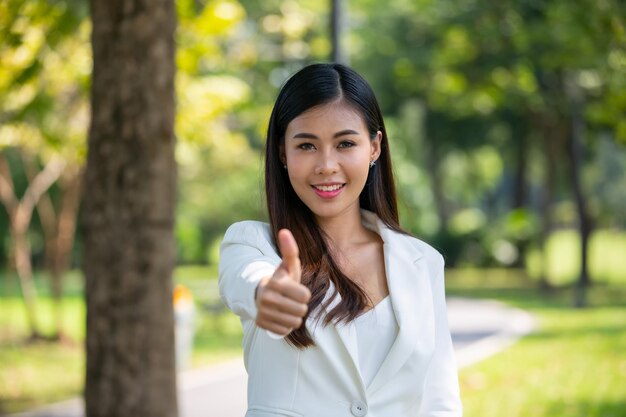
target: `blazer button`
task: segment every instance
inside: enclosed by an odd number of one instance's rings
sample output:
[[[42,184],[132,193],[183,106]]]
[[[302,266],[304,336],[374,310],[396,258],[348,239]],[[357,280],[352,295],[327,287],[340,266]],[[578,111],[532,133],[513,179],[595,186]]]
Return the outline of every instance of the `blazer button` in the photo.
[[[351,405],[351,412],[354,416],[358,417],[362,417],[366,415],[368,410],[367,405],[363,402],[359,400],[355,400]]]

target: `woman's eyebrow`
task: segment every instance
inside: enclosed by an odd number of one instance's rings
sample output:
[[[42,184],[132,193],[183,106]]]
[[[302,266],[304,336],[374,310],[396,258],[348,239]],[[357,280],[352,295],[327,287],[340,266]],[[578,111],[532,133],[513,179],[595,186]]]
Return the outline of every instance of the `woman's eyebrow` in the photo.
[[[335,138],[348,135],[356,135],[360,134],[356,131],[351,129],[347,129],[343,130],[334,134],[334,138]]]
[[[294,139],[319,139],[319,137],[315,135],[310,133],[306,133],[302,132],[303,133],[298,133],[293,136]]]
[[[311,133],[301,132],[302,133],[298,133],[293,136],[294,139],[319,139],[319,137]],[[351,129],[345,129],[334,134],[332,138],[337,138],[342,136],[351,135],[356,135],[360,134],[356,131]]]

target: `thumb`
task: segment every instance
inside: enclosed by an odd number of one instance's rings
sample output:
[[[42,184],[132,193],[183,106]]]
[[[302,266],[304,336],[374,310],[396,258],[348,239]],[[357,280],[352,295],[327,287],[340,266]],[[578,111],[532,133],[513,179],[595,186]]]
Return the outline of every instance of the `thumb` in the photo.
[[[287,229],[281,229],[278,234],[278,242],[283,261],[282,266],[287,272],[290,277],[299,283],[301,279],[301,266],[299,256],[299,250],[296,242],[291,232]]]

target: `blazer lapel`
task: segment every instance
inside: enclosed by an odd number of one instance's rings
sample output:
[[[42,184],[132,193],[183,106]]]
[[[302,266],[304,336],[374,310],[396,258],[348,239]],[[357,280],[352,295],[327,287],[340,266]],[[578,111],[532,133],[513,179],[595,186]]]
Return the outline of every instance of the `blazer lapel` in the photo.
[[[391,300],[399,329],[399,333],[388,354],[371,383],[367,388],[367,392],[373,393],[390,380],[416,351],[428,352],[432,347],[434,336],[434,326],[432,294],[427,263],[421,251],[411,244],[408,237],[387,228],[374,213],[362,210],[364,225],[379,234],[383,241],[385,267]],[[353,323],[330,325],[336,332],[349,355],[356,380],[361,382],[361,389],[365,389],[359,368],[358,353],[358,345],[355,327]],[[325,310],[327,314],[342,300],[338,293]],[[331,282],[322,305],[336,291]],[[327,343],[326,336],[331,329],[325,329],[318,333]],[[312,321],[312,326],[322,326],[321,322],[314,325]]]
[[[367,388],[368,392],[373,393],[390,380],[416,351],[428,352],[432,344],[434,328],[432,293],[430,286],[429,273],[426,260],[421,252],[411,243],[407,237],[385,227],[379,220],[377,224],[378,231],[384,242],[384,251],[385,267],[391,300],[399,329],[398,335],[389,352],[371,383]]]
[[[334,328],[349,355],[351,359],[351,365],[361,384],[363,384],[360,372],[359,373],[358,356],[358,345],[355,327],[351,321],[350,323],[341,323],[329,326]],[[341,300],[341,296],[337,293],[335,297],[332,301],[325,309],[326,313],[330,312]],[[326,300],[336,292],[333,284],[331,281],[330,286],[324,298],[323,304],[325,304]]]

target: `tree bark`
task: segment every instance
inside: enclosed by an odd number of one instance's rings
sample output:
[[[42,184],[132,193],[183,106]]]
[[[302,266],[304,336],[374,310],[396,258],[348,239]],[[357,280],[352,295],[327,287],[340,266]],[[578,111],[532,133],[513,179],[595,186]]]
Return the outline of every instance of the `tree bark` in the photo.
[[[92,120],[90,128],[84,199],[84,269],[86,280],[87,318],[87,361],[85,399],[87,417],[169,417],[177,415],[172,294],[172,274],[174,259],[173,235],[176,171],[174,156],[174,52],[175,10],[173,1],[145,2],[133,0],[91,0],[93,27],[92,39],[94,63],[92,87]]]

